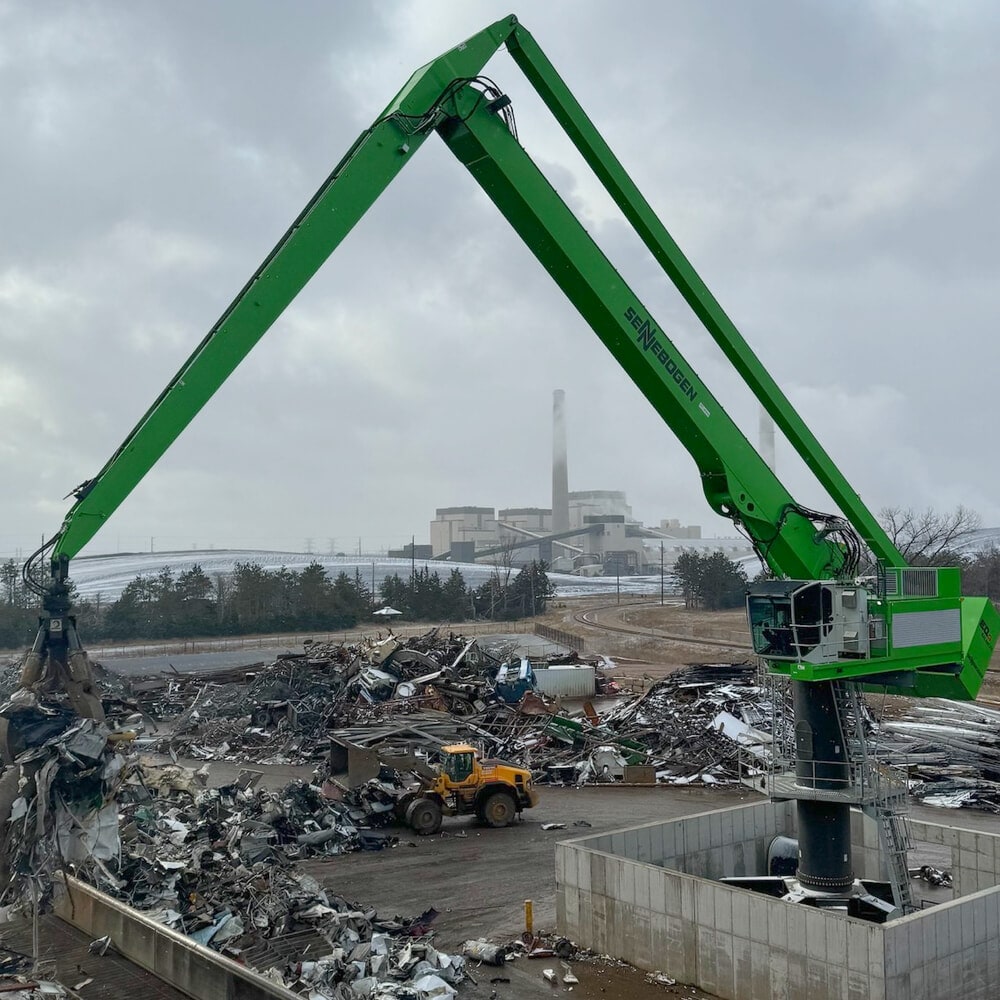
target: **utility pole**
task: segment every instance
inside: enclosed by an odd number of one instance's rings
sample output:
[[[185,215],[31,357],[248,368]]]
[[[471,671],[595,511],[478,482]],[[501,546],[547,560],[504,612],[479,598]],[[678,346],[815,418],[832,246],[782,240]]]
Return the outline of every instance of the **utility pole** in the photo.
[[[411,535],[411,586],[415,577],[415,535]]]
[[[372,606],[374,610],[376,602],[375,579],[375,563],[373,560],[371,568],[371,577],[372,583],[371,587],[372,599]]]
[[[620,604],[620,559],[616,559],[616,585],[617,603]]]
[[[660,584],[660,601],[661,607],[664,603],[664,544],[661,539],[660,546],[660,575],[661,579]]]

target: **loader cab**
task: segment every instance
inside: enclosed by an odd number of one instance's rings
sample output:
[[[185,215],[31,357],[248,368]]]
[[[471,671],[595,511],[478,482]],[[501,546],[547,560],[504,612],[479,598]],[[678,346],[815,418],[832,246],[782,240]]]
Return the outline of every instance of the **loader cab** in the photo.
[[[462,784],[475,774],[476,750],[468,745],[443,746],[442,751],[444,755],[442,770],[450,784]]]

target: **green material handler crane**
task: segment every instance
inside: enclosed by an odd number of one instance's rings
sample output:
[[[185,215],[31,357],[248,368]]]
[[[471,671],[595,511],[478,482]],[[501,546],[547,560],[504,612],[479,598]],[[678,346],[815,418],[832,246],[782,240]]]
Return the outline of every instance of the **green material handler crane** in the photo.
[[[26,565],[25,576],[42,597],[43,611],[36,641],[24,664],[24,685],[65,689],[79,714],[99,716],[100,707],[72,615],[67,584],[71,559],[87,544],[428,138],[435,131],[485,191],[695,460],[709,505],[745,532],[776,579],[754,587],[747,601],[753,644],[772,670],[793,677],[799,729],[815,731],[817,746],[825,745],[822,730],[833,712],[833,682],[858,681],[878,690],[961,699],[977,696],[1000,628],[998,613],[986,598],[962,596],[958,569],[911,568],[777,386],[645,200],[529,32],[510,15],[416,71],[371,127],[363,132],[214,326],[97,475],[82,484],[58,533]],[[794,500],[545,178],[518,141],[510,98],[481,72],[490,57],[504,46],[694,312],[839,508],[836,516],[807,509]],[[799,871],[818,889],[843,889],[845,873],[829,859],[843,847],[844,811],[831,822],[839,831],[828,844],[804,848]],[[800,804],[800,825],[816,827],[820,820]],[[49,579],[38,579],[37,564],[49,556]]]

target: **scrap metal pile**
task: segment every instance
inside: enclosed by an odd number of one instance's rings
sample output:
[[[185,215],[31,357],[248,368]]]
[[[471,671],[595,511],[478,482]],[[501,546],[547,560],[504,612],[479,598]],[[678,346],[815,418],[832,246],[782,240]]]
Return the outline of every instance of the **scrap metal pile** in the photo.
[[[751,663],[734,664],[695,664],[673,673],[651,688],[645,695],[610,712],[603,721],[608,728],[627,737],[629,746],[638,745],[645,749],[647,763],[655,768],[656,780],[676,785],[733,783],[746,776],[747,769],[766,770],[770,767],[774,720],[786,717],[786,695]],[[600,780],[601,772],[592,766],[583,772],[584,778],[592,776]]]
[[[243,676],[176,676],[138,685],[137,697],[145,712],[154,717],[177,716],[162,732],[142,740],[143,747],[173,756],[207,760],[227,759],[246,765],[316,762],[324,775],[332,738],[356,746],[421,754],[434,763],[441,747],[461,741],[475,744],[484,756],[498,758],[529,768],[536,783],[579,783],[626,780],[625,767],[643,765],[658,780],[677,784],[735,782],[740,776],[740,756],[768,764],[772,694],[752,664],[696,665],[671,675],[644,694],[599,717],[590,705],[573,715],[534,690],[527,664],[508,649],[485,650],[474,640],[433,630],[404,644],[393,635],[346,645],[311,643],[302,654],[288,654]],[[365,801],[369,819],[382,803]],[[600,670],[598,690],[612,684]],[[559,664],[580,658],[559,656]]]
[[[9,913],[28,900],[43,907],[52,891],[52,873],[89,860],[100,866],[117,856],[119,850],[117,796],[127,773],[127,756],[116,751],[125,733],[115,733],[107,725],[79,718],[63,704],[40,702],[33,693],[21,689],[3,707],[7,744],[16,762],[0,776],[0,818],[4,819],[0,867],[0,904]]]
[[[938,700],[929,700],[913,706],[902,718],[882,721],[880,728],[877,751],[879,759],[906,769],[910,794],[920,799],[926,804],[949,808],[972,808],[1000,814],[1000,712],[977,704]]]
[[[434,910],[412,919],[387,918],[324,891],[314,879],[291,868],[289,862],[318,853],[341,853],[366,848],[379,849],[396,843],[393,836],[355,826],[350,803],[326,801],[315,787],[298,780],[275,792],[258,787],[259,774],[245,773],[233,784],[213,789],[198,787],[197,773],[184,768],[140,763],[119,792],[122,850],[121,864],[82,865],[82,874],[97,887],[200,943],[253,967],[275,981],[316,998],[449,996],[463,976],[463,958],[438,952],[429,941]]]
[[[3,708],[16,761],[1,780],[10,809],[2,846],[3,890],[0,900],[9,916],[26,907],[45,910],[59,884],[56,871],[68,871],[174,929],[316,999],[367,996],[413,1000],[450,996],[463,976],[463,958],[439,953],[429,941],[433,910],[413,919],[386,918],[324,891],[314,880],[293,870],[291,862],[307,856],[391,847],[397,840],[389,831],[369,828],[374,805],[369,794],[362,809],[349,792],[336,802],[325,799],[317,788],[298,780],[275,792],[259,787],[260,773],[245,772],[232,784],[219,788],[204,788],[205,775],[176,765],[153,763],[130,751],[131,735],[90,720],[77,719],[55,704],[40,704],[30,692],[20,692]]]
[[[501,663],[470,640],[433,630],[404,644],[393,635],[350,644],[307,643],[302,654],[287,653],[260,669],[230,677],[186,675],[138,685],[140,705],[151,717],[161,719],[180,712],[167,735],[145,742],[149,748],[196,758],[274,764],[304,763],[325,757],[329,731],[357,723],[370,724],[384,717],[428,711],[451,720],[473,719],[500,701],[491,680]]]

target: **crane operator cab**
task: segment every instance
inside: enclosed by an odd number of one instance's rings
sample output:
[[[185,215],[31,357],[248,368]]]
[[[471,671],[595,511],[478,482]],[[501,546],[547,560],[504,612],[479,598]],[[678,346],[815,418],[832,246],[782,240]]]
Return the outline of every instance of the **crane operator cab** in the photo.
[[[768,660],[817,663],[864,658],[869,655],[868,599],[866,590],[859,586],[848,586],[832,581],[809,581],[778,580],[755,583],[747,595],[747,610],[754,652]]]

